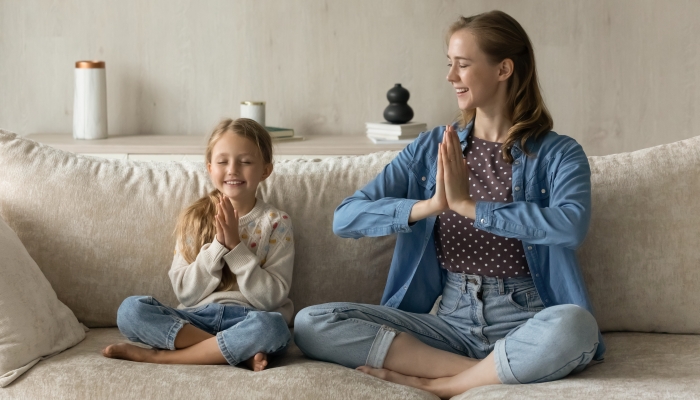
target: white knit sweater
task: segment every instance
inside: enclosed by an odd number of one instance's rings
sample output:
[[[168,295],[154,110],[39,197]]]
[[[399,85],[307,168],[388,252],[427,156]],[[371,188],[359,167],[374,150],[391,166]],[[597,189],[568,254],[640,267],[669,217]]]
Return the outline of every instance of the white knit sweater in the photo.
[[[237,304],[252,307],[258,310],[280,312],[289,325],[293,314],[293,305],[288,295],[291,286],[294,257],[293,233],[291,220],[287,214],[257,199],[256,204],[250,212],[239,219],[239,231],[241,243],[229,251],[215,239],[202,247],[194,262],[189,265],[176,249],[169,275],[176,296],[181,303],[178,308],[196,307],[210,303]],[[235,286],[230,291],[216,291],[221,279],[223,268],[229,268],[236,278]]]

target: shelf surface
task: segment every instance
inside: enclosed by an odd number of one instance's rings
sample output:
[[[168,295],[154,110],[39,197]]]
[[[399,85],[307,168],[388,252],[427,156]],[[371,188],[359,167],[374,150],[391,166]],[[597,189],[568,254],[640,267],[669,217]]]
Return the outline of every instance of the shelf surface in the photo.
[[[75,153],[106,154],[204,154],[207,137],[192,135],[146,135],[112,136],[106,139],[94,140],[76,140],[69,134],[29,134],[26,138],[63,150]],[[307,135],[300,141],[277,141],[273,142],[275,153],[282,155],[361,155],[381,151],[401,150],[407,145],[403,144],[373,144],[365,135]]]

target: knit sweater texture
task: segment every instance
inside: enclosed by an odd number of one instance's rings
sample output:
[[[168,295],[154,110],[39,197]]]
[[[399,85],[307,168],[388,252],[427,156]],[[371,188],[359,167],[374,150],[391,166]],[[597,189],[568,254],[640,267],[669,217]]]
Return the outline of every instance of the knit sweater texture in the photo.
[[[175,294],[180,303],[179,308],[197,307],[211,303],[230,304],[237,304],[263,311],[275,311],[281,313],[287,322],[291,323],[293,312],[293,302],[287,297],[291,286],[294,257],[294,240],[291,220],[287,214],[257,198],[254,208],[247,214],[239,218],[239,233],[241,241],[235,248],[229,250],[215,239],[202,247],[193,263],[188,263],[176,248],[169,275]],[[223,268],[229,268],[236,278],[235,286],[229,291],[217,291],[222,275]]]

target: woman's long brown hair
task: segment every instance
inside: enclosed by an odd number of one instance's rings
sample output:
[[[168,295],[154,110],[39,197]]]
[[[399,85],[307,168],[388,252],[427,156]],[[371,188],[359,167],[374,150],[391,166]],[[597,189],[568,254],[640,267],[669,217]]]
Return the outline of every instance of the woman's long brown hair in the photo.
[[[490,59],[493,63],[498,63],[506,59],[512,59],[514,66],[514,71],[508,81],[507,92],[507,109],[513,125],[509,130],[508,137],[502,147],[504,160],[509,163],[513,162],[511,151],[513,144],[518,142],[525,153],[530,154],[526,145],[527,141],[532,138],[537,139],[551,130],[553,126],[553,121],[542,97],[537,75],[533,48],[528,36],[520,24],[506,13],[499,11],[491,11],[469,17],[462,17],[450,26],[447,33],[447,44],[455,32],[465,29],[475,35],[480,48]],[[460,126],[464,126],[475,117],[476,109],[461,110]]]
[[[215,189],[196,201],[179,215],[175,233],[176,235],[177,250],[188,263],[193,263],[203,245],[212,242],[216,235],[215,220],[216,208],[222,193]],[[211,163],[213,147],[218,140],[227,133],[236,134],[247,138],[257,145],[265,163],[272,163],[272,140],[266,129],[252,119],[240,118],[236,120],[225,119],[218,124],[208,139],[205,156],[205,160],[207,164]],[[235,284],[235,275],[227,268],[223,268],[220,284],[216,291],[224,291],[231,290]]]

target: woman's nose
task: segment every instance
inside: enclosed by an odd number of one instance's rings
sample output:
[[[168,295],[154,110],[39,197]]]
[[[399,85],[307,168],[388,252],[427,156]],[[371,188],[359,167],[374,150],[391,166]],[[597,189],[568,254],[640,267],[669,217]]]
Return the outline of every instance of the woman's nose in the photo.
[[[449,68],[448,73],[446,77],[446,80],[450,82],[454,82],[458,81],[458,75],[456,72],[455,65],[454,65],[450,67]]]

